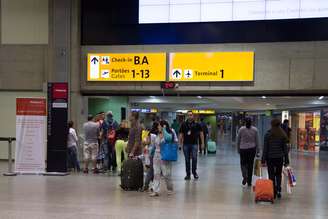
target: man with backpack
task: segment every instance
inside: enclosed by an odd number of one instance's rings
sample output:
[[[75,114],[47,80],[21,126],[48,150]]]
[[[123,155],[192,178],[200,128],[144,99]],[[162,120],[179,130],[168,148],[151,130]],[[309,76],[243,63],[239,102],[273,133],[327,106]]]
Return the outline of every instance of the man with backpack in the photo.
[[[113,113],[111,111],[107,112],[106,117],[102,125],[101,132],[102,130],[102,145],[105,155],[104,163],[105,167],[108,171],[115,171],[117,166],[116,163],[116,158],[115,151],[114,146],[115,148],[116,134],[116,130],[117,130],[119,126],[117,122],[115,121],[113,117]]]

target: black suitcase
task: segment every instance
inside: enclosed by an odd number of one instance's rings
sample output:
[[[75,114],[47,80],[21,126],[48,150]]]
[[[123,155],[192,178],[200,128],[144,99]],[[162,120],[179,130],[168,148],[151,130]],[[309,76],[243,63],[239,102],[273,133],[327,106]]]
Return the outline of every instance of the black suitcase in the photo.
[[[121,175],[121,188],[124,190],[129,191],[127,190],[133,191],[137,191],[142,189],[143,187],[144,176],[143,165],[142,161],[139,159],[128,159],[123,162],[122,170]]]

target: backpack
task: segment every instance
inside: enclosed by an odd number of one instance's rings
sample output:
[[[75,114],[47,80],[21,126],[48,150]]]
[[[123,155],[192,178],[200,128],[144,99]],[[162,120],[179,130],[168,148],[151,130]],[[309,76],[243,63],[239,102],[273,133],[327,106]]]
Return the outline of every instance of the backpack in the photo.
[[[112,128],[108,130],[107,137],[109,145],[115,145],[116,137],[116,133],[115,129]]]

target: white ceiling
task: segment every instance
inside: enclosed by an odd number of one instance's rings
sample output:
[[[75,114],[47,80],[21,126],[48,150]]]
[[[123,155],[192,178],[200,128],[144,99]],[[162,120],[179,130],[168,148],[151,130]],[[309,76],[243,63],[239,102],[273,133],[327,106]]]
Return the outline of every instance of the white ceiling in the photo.
[[[328,97],[320,101],[318,96],[302,96],[298,97],[294,96],[286,96],[280,97],[276,96],[272,97],[267,97],[264,99],[261,97],[229,97],[227,96],[223,97],[219,96],[215,97],[155,97],[151,96],[135,97],[135,96],[129,98],[131,106],[141,108],[157,108],[161,111],[173,111],[187,109],[214,109],[218,111],[239,110],[261,110],[284,109],[307,108],[317,107],[328,106]]]

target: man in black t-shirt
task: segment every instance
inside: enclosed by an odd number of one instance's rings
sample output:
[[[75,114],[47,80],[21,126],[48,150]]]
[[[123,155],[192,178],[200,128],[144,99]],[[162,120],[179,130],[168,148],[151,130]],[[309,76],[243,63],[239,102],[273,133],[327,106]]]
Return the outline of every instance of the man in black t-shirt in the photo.
[[[188,111],[188,117],[187,121],[182,124],[179,133],[179,142],[182,147],[183,145],[184,156],[185,154],[186,170],[186,175],[185,180],[190,180],[191,178],[190,163],[190,159],[192,159],[192,175],[193,173],[195,179],[198,179],[199,177],[196,171],[197,169],[198,144],[198,140],[200,136],[201,142],[201,147],[203,150],[204,146],[204,134],[200,125],[200,124],[196,123],[192,111]]]

